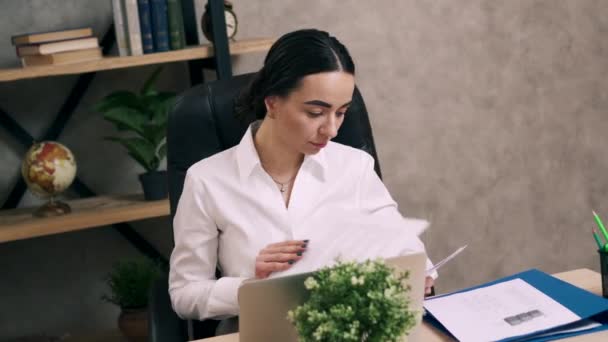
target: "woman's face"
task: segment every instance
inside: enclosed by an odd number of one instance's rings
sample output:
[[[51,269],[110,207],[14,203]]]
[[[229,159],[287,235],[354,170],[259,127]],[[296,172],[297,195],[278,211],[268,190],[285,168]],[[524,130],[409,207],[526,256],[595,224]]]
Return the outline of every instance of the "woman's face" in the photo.
[[[334,138],[343,122],[345,113],[352,100],[355,85],[354,76],[345,72],[337,71],[307,75],[301,81],[300,87],[291,92],[288,96],[284,97],[273,96],[266,98],[267,115],[273,120],[278,142],[289,149],[306,155],[315,154],[327,145],[328,141]]]

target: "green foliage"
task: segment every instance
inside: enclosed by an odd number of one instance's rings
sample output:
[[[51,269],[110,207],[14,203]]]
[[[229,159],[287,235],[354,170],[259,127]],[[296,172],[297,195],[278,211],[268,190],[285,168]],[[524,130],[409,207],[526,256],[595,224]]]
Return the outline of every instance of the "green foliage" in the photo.
[[[134,159],[147,171],[157,170],[161,162],[166,155],[166,134],[168,114],[175,100],[175,93],[154,91],[154,85],[162,69],[158,67],[145,82],[139,94],[129,91],[116,91],[104,97],[100,102],[95,105],[95,109],[103,114],[105,119],[114,124],[121,136],[106,137],[107,140],[114,141],[124,146],[130,156]]]
[[[149,290],[154,280],[159,277],[161,270],[160,265],[148,259],[133,260],[121,261],[115,264],[105,280],[110,290],[110,295],[104,294],[101,299],[114,304],[124,309],[147,307]]]
[[[338,262],[335,266],[324,268],[305,280],[305,286],[310,292],[310,297],[304,304],[289,312],[288,319],[295,325],[300,341],[332,341],[336,342],[347,341],[385,342],[397,341],[415,325],[416,313],[409,310],[409,302],[408,293],[411,288],[402,286],[402,281],[409,277],[409,273],[405,272],[395,276],[392,269],[381,260],[369,261],[363,263],[347,262]]]

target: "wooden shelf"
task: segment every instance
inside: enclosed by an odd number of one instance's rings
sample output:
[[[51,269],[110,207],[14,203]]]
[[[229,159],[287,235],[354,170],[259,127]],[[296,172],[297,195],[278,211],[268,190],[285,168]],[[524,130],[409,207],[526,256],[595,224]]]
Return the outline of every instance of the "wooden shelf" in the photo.
[[[73,211],[69,214],[55,217],[43,218],[32,217],[32,212],[37,208],[21,208],[4,210],[0,211],[0,243],[5,242],[86,229],[110,224],[170,215],[169,200],[145,201],[142,195],[118,195],[116,196],[103,196],[67,201]]]
[[[42,66],[33,66],[20,68],[0,69],[0,82],[14,81],[16,80],[41,77],[82,73],[131,67],[171,62],[208,58],[213,56],[213,46],[208,44],[198,46],[185,48],[185,49],[166,52],[146,54],[141,56],[113,57],[105,57],[98,60],[76,63],[60,65]],[[229,43],[231,55],[238,55],[247,53],[267,51],[276,39],[269,38],[259,38],[255,39],[247,39]]]

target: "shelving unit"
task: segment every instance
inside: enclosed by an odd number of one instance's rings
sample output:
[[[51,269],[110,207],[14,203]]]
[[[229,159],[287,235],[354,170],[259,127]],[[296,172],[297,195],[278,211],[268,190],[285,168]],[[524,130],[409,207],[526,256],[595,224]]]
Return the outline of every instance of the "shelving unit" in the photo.
[[[36,208],[23,208],[0,211],[0,243],[5,242],[87,229],[122,222],[132,221],[169,215],[169,200],[145,201],[142,195],[124,195],[120,196],[100,196],[67,201],[73,212],[67,215],[44,218],[38,218],[31,215]]]
[[[266,52],[276,40],[271,38],[259,38],[228,41],[222,0],[208,0],[214,44],[198,45],[196,26],[186,26],[186,43],[188,47],[184,49],[138,56],[107,56],[115,42],[114,28],[112,24],[100,40],[104,57],[100,60],[61,65],[0,69],[0,82],[10,82],[22,80],[64,75],[78,75],[72,88],[47,130],[37,137],[33,136],[8,113],[0,107],[0,125],[19,143],[26,149],[35,141],[58,140],[61,134],[93,80],[97,72],[101,71],[173,62],[187,61],[191,86],[204,82],[202,68],[211,68],[216,71],[217,79],[224,79],[232,76],[231,56],[255,52]],[[70,188],[83,199],[74,201],[72,213],[61,218],[31,218],[31,209],[16,209],[27,188],[23,180],[18,178],[0,209],[0,243],[10,241],[67,232],[109,224],[142,253],[155,260],[168,261],[156,249],[128,225],[128,221],[151,217],[165,216],[169,214],[169,205],[167,200],[156,203],[146,203],[137,199],[113,198],[106,196],[99,196],[77,176]]]
[[[128,195],[130,196],[97,196],[71,201],[72,213],[61,217],[37,218],[32,216],[33,208],[4,209],[0,210],[0,243],[42,236],[68,232],[148,218],[166,216],[170,213],[168,200],[149,202],[144,201],[140,196]],[[43,77],[89,73],[100,71],[174,62],[207,59],[216,56],[213,45],[205,44],[180,50],[136,56],[117,57],[117,56],[105,57],[99,60],[71,64],[5,69],[0,69],[0,82],[6,82]],[[249,53],[267,51],[275,40],[268,37],[236,41],[229,43],[230,55],[239,55]],[[83,188],[84,195],[92,195],[92,192],[77,179],[74,184],[79,188]]]
[[[118,223],[169,215],[169,200],[149,202],[144,201],[141,196],[130,195],[128,196],[102,196],[90,197],[69,202],[73,212],[65,216],[45,218],[37,218],[32,216],[33,208],[5,209],[0,211],[0,243],[91,228]],[[7,82],[25,79],[92,72],[172,62],[197,60],[214,57],[214,49],[212,45],[206,44],[180,50],[136,56],[118,57],[105,57],[100,60],[61,65],[4,69],[0,69],[0,82]],[[273,43],[275,39],[265,38],[259,38],[230,42],[229,47],[231,56],[255,52],[267,51]]]
[[[73,74],[80,74],[84,73],[156,64],[210,58],[214,56],[214,48],[211,44],[206,44],[173,51],[148,54],[136,56],[117,57],[119,56],[105,57],[98,60],[76,63],[60,65],[40,66],[35,66],[20,68],[0,69],[0,82],[14,81],[24,79]],[[273,43],[275,39],[267,38],[255,38],[242,40],[229,43],[230,54],[234,56],[249,53],[267,51]]]
[[[78,75],[68,94],[56,113],[52,116],[53,122],[38,136],[33,136],[9,113],[0,107],[0,128],[4,129],[15,141],[27,149],[34,141],[51,140],[59,140],[62,132],[95,78],[97,72],[101,71],[175,62],[187,62],[189,71],[190,82],[192,86],[204,82],[202,68],[215,69],[218,80],[232,77],[231,56],[257,52],[266,52],[276,40],[271,38],[259,38],[228,41],[223,10],[224,4],[223,0],[207,0],[209,5],[214,45],[207,44],[201,45],[191,39],[197,36],[196,27],[185,27],[187,48],[180,50],[147,54],[140,56],[107,56],[114,45],[115,41],[113,24],[108,28],[105,34],[99,37],[105,58],[99,60],[61,65],[0,69],[0,82],[8,82],[65,75]],[[155,260],[167,263],[166,257],[130,226],[127,222],[150,218],[168,216],[170,212],[169,200],[144,201],[141,195],[99,196],[77,176],[70,189],[82,198],[68,201],[73,211],[69,214],[57,217],[41,218],[32,217],[32,212],[37,208],[17,208],[27,188],[22,178],[18,177],[10,190],[4,203],[0,203],[0,244],[20,240],[83,230],[109,225],[143,254]],[[69,336],[65,341],[127,341],[119,332],[109,332],[91,336]]]

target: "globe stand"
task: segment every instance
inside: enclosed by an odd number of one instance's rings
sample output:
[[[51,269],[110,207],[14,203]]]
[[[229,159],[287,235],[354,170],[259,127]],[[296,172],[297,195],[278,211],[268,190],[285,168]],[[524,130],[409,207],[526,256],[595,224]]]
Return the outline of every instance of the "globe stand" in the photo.
[[[71,208],[68,204],[54,199],[52,196],[49,201],[45,204],[38,208],[33,214],[36,217],[46,217],[59,216],[67,214],[71,212]]]

